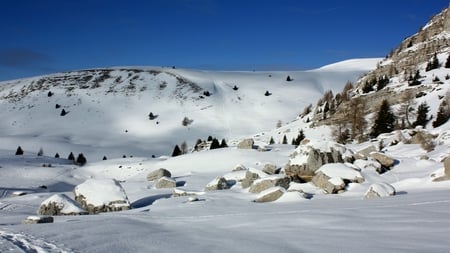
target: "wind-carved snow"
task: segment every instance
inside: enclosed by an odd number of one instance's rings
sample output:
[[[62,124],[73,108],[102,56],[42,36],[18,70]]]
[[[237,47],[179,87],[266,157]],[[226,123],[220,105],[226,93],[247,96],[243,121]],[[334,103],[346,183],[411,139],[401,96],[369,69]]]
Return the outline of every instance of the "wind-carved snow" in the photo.
[[[37,239],[30,235],[13,233],[0,230],[0,252],[13,252],[36,253],[69,253],[73,251],[61,248],[54,244],[42,239]]]

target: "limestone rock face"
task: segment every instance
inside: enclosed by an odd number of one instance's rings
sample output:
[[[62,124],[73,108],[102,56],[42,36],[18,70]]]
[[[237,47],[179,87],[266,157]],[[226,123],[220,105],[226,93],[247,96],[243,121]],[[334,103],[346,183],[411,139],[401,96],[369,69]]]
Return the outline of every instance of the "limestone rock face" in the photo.
[[[256,180],[253,183],[250,187],[249,192],[254,193],[259,193],[267,189],[272,187],[279,186],[284,187],[282,188],[287,189],[289,188],[290,178],[286,176],[282,175],[274,175],[272,176],[268,176],[268,177]]]
[[[168,177],[162,177],[158,179],[155,185],[155,188],[159,189],[164,188],[175,188],[176,186],[176,180],[173,179]]]
[[[278,199],[286,192],[285,188],[278,186],[274,187],[272,187],[260,193],[256,199],[255,198],[254,202],[262,203],[267,202],[272,202]]]
[[[147,180],[150,181],[158,180],[159,179],[163,177],[167,177],[170,178],[171,176],[171,172],[163,168],[160,168],[160,169],[150,172],[147,176]]]
[[[73,191],[75,196],[75,200],[79,203],[82,208],[86,210],[91,214],[94,214],[102,212],[106,212],[127,210],[131,208],[131,206],[125,191],[117,180],[113,179],[88,179],[83,183],[75,187]]]
[[[391,185],[387,183],[376,183],[371,185],[365,194],[365,196],[364,196],[366,199],[375,198],[392,196],[396,194],[396,192],[395,188]]]
[[[254,140],[250,138],[251,139],[245,139],[238,143],[237,148],[240,149],[252,149],[254,144]]]

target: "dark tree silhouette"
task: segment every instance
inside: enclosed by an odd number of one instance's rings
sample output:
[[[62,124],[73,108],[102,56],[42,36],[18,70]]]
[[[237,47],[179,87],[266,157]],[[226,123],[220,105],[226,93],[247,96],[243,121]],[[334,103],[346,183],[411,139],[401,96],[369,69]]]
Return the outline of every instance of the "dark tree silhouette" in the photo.
[[[212,141],[213,139],[213,137],[212,136],[208,136],[207,141]]]
[[[291,82],[289,81],[293,81],[293,79],[288,75],[286,79],[286,81]]]
[[[73,153],[71,151],[67,159],[70,160],[75,161],[75,158]]]
[[[65,116],[67,113],[64,108],[63,110],[62,108],[61,114],[60,112],[60,116]]]
[[[151,111],[149,114],[149,120],[153,120],[157,118],[158,116],[159,115],[154,115]]]
[[[234,84],[233,90],[237,91],[239,88],[235,85]]]
[[[409,86],[413,86],[420,85],[421,83],[421,81],[419,80],[422,76],[420,74],[419,70],[417,70],[414,76],[415,77],[410,77],[408,82],[409,84]]]
[[[178,156],[182,154],[182,152],[179,146],[177,144],[174,148],[173,152],[172,153],[172,157],[174,157]]]
[[[370,136],[373,138],[377,137],[379,134],[386,133],[390,132],[394,130],[395,116],[391,110],[388,102],[385,98],[385,100],[383,100],[381,105],[378,111],[377,116],[372,127],[372,132],[371,130]]]
[[[44,154],[43,148],[41,147],[38,152],[37,155],[38,156],[43,156]]]
[[[50,90],[47,95],[49,96],[47,97],[51,97],[54,93],[53,94]]]
[[[203,94],[204,96],[208,97],[212,94],[208,91],[204,91]]]
[[[76,160],[76,164],[77,164],[81,166],[85,165],[87,161],[84,155],[82,154],[84,153],[79,153],[79,154]]]
[[[446,61],[445,66],[445,68],[450,68],[450,54],[449,54]]]
[[[264,95],[267,96],[269,96],[273,94],[268,91],[266,91]]]
[[[218,139],[214,138],[211,143],[210,146],[211,151],[213,149],[217,149],[221,147],[219,142]]]
[[[105,155],[102,160],[107,160],[107,157]]]
[[[419,125],[425,127],[428,122],[427,115],[427,114],[429,111],[429,107],[426,102],[422,102],[424,103],[420,104],[417,110],[417,116],[416,120],[413,124],[414,127],[419,126]]]
[[[56,153],[55,156],[55,158],[60,158],[60,157],[59,153]]]
[[[18,147],[16,151],[15,155],[23,155],[24,153],[24,152],[21,147],[22,146],[18,146]]]
[[[221,143],[220,144],[220,148],[227,148],[228,146],[225,139],[222,139]]]
[[[440,105],[438,110],[436,119],[434,120],[432,124],[435,128],[440,126],[446,123],[450,117],[450,113],[449,106],[445,100],[443,100]]]
[[[288,144],[287,138],[285,134],[282,141],[282,144]]]
[[[56,104],[55,107],[57,109],[59,109],[61,106],[62,105]]]
[[[269,141],[269,145],[271,145],[275,144],[275,142],[272,136]]]

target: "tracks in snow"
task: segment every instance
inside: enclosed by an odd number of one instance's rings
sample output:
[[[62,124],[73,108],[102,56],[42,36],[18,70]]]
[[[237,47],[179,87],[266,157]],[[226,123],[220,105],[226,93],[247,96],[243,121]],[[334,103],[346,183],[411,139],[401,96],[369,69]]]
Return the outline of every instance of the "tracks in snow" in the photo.
[[[0,230],[0,252],[21,253],[69,253],[74,251],[61,248],[53,244],[41,239],[36,239],[29,235],[12,233]]]

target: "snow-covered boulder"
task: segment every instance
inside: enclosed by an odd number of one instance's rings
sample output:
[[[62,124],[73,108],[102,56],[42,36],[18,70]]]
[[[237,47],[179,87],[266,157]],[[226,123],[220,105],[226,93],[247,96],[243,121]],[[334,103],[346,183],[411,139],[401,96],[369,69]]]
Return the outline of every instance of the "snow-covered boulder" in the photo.
[[[377,150],[377,149],[374,145],[370,145],[357,151],[354,156],[355,156],[355,159],[367,159],[369,157],[370,153],[378,151]]]
[[[50,216],[29,216],[24,220],[21,222],[24,224],[35,224],[48,223],[52,223],[54,222],[54,218]]]
[[[171,172],[163,168],[159,168],[161,169],[155,170],[151,172],[147,175],[147,181],[152,181],[157,180],[163,177],[167,177],[170,178],[171,176]]]
[[[165,177],[165,176],[160,178],[156,181],[155,188],[159,189],[162,188],[175,188],[176,186],[176,180],[172,179],[173,178]]]
[[[371,198],[375,198],[392,196],[396,194],[396,192],[395,188],[391,185],[387,183],[381,182],[383,183],[375,183],[371,185],[365,194],[364,198],[368,199]]]
[[[266,163],[268,164],[265,164],[262,171],[268,174],[269,175],[278,174],[279,172],[279,170],[276,165],[271,163]]]
[[[230,188],[227,180],[223,177],[216,177],[216,178],[207,184],[205,190],[208,191],[221,190],[228,189]]]
[[[70,198],[64,194],[55,194],[43,201],[40,206],[37,212],[40,215],[76,215],[87,214],[88,212],[80,207],[78,203]]]
[[[382,166],[386,168],[390,168],[395,164],[395,160],[392,158],[382,153],[378,152],[372,152],[370,153],[370,157],[371,157],[379,162]]]
[[[448,180],[450,180],[450,155],[449,155],[442,161],[444,166],[444,175],[436,178],[432,181],[437,182]]]
[[[294,152],[291,156],[291,158],[284,168],[285,174],[291,177],[295,181],[310,181],[314,175],[316,170],[320,168],[322,165],[330,163],[339,163],[343,162],[342,155],[345,151],[345,147],[336,143],[332,143],[326,150],[317,149],[311,146],[304,146],[300,145]]]
[[[255,202],[261,203],[268,202],[272,202],[280,198],[286,191],[286,189],[280,186],[276,186],[267,189],[261,192],[254,201]]]
[[[333,164],[327,164],[323,165],[320,169],[316,171],[315,175],[312,179],[311,182],[318,187],[322,189],[327,193],[332,194],[339,193],[345,190],[347,183],[360,183],[364,182],[364,179],[360,172],[343,164],[339,163]]]
[[[246,166],[245,166],[241,164],[237,164],[233,169],[232,171],[243,171],[247,170]]]
[[[193,196],[197,196],[205,194],[205,192],[193,191],[188,191],[176,188],[173,189],[172,197],[176,197]]]
[[[250,187],[249,192],[254,193],[259,193],[269,188],[275,187],[276,186],[280,186],[284,188],[284,189],[288,189],[289,188],[290,178],[284,175],[273,175],[267,177],[255,180],[251,186]]]
[[[252,149],[254,144],[254,140],[250,138],[251,139],[245,139],[239,142],[237,146],[238,149]]]
[[[124,189],[118,181],[114,179],[88,179],[83,183],[75,187],[73,191],[75,196],[75,200],[79,203],[81,207],[88,211],[90,214],[95,213],[127,210],[131,208],[130,203]]]

